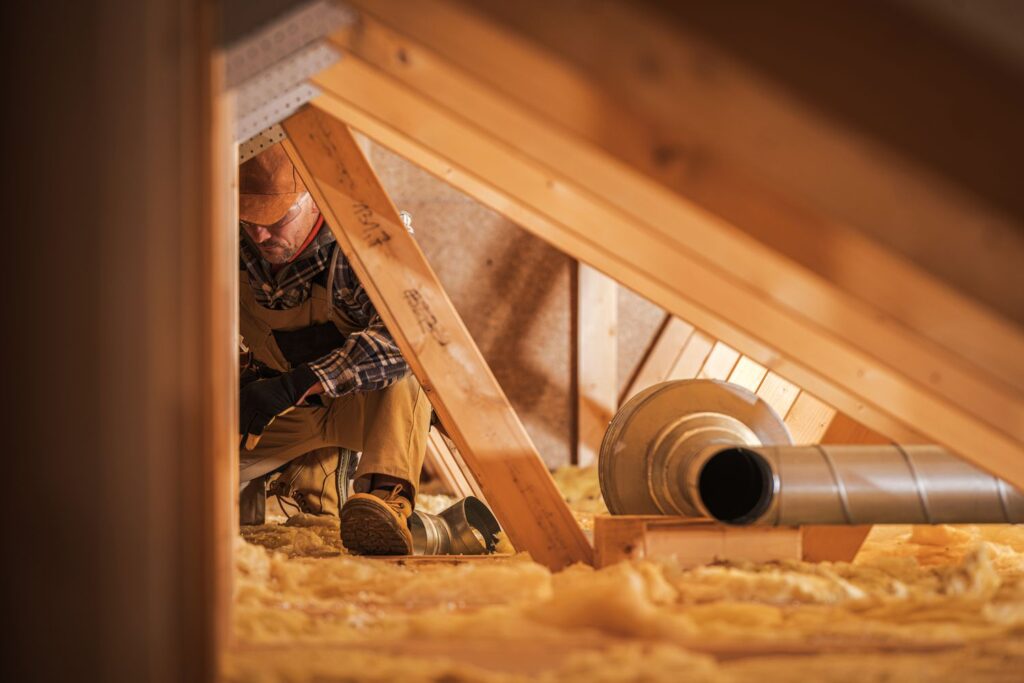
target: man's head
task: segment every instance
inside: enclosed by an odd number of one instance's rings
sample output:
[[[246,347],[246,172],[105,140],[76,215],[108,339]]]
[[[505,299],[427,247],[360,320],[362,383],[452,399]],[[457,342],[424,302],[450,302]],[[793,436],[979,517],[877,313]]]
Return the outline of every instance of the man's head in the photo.
[[[280,144],[276,144],[239,166],[239,218],[243,228],[267,262],[278,264],[288,262],[304,243],[315,225],[319,214],[295,168]]]

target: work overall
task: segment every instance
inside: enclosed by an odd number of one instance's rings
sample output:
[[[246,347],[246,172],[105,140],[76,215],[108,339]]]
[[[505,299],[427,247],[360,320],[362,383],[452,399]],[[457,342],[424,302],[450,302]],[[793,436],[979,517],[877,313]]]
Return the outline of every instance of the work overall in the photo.
[[[334,446],[362,452],[356,473],[355,490],[369,490],[370,479],[365,475],[384,474],[408,482],[415,492],[424,459],[431,409],[425,394],[412,374],[382,390],[352,393],[335,399],[322,393],[323,407],[300,407],[276,418],[268,425],[254,450],[240,450],[240,482],[244,483],[274,470],[291,460],[316,449]],[[310,296],[298,306],[284,310],[268,309],[257,303],[246,271],[241,271],[240,294],[240,333],[255,359],[275,370],[285,371],[312,358],[297,358],[297,352],[283,353],[278,337],[285,338],[284,333],[332,323],[343,338],[361,330],[331,303],[339,249],[336,244],[326,274],[326,286],[313,281]]]

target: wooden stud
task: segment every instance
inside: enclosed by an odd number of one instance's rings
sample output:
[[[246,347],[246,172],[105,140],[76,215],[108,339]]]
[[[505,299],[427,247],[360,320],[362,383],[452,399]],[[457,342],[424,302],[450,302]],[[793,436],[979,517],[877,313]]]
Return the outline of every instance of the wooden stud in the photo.
[[[785,419],[785,423],[790,432],[794,445],[806,445],[820,443],[823,436],[836,415],[835,409],[807,392],[802,390],[796,398]]]
[[[735,236],[723,222],[704,214],[575,146],[576,154],[565,154],[572,137],[555,135],[520,102],[503,100],[493,91],[478,87],[464,73],[453,72],[414,44],[405,45],[403,66],[378,61],[374,64],[418,91],[416,97],[347,59],[316,80],[340,100],[322,105],[371,129],[406,155],[434,157],[429,163],[439,175],[476,183],[480,199],[520,205],[509,210],[531,219],[520,223],[633,287],[770,368],[793,379],[823,399],[896,438],[935,441],[1023,486],[1024,452],[1018,437],[1024,428],[1022,396],[1003,385],[1022,355],[1009,353],[989,377],[968,368],[978,355],[964,352],[970,344],[926,324],[897,325],[902,316],[919,322],[921,311],[880,316],[779,259],[773,251]],[[911,269],[902,270],[883,258],[875,260],[899,275],[904,291],[914,290],[933,301],[943,298],[952,308],[922,307],[931,310],[959,310],[1004,342],[999,350],[1024,347],[1024,337],[1011,328],[1000,327]],[[687,243],[701,245],[701,256],[715,263],[707,270],[700,261],[681,260],[686,246],[658,227],[687,225]],[[788,284],[749,299],[731,286],[742,284],[748,295],[774,281]],[[531,154],[548,166],[533,189]],[[942,349],[922,337],[942,333]],[[674,283],[659,280],[654,273],[673,273]],[[586,237],[572,233],[575,225],[591,230]],[[609,213],[604,202],[614,202],[617,213]],[[601,251],[597,245],[613,245],[613,252]],[[644,216],[631,214],[642,205]],[[436,79],[423,88],[425,76]],[[612,192],[606,180],[616,179]],[[872,305],[886,307],[879,298]]]
[[[797,386],[781,377],[773,372],[768,372],[756,393],[771,406],[780,417],[784,419],[795,401],[800,390]]]
[[[668,379],[691,379],[696,377],[717,342],[711,336],[697,329],[690,337],[680,353],[667,378]]]
[[[464,471],[464,465],[460,462],[461,458],[437,429],[432,427],[428,436],[425,464],[435,475],[449,493],[459,498],[470,496],[475,496],[484,500],[482,491],[471,474]]]
[[[282,123],[289,138],[284,144],[360,280],[465,459],[486,494],[488,502],[514,545],[554,570],[576,562],[590,563],[592,550],[512,408],[412,236],[404,229],[398,214],[347,127],[336,118],[308,106]]]
[[[760,364],[745,356],[740,357],[728,378],[729,382],[743,387],[752,392],[756,392],[767,373],[767,369]]]
[[[657,383],[667,380],[682,350],[694,332],[693,326],[673,315],[666,315],[666,319],[653,338],[635,373],[623,392],[620,402],[622,404],[644,389]]]
[[[714,346],[697,375],[697,379],[712,379],[724,381],[728,378],[738,361],[740,356],[739,352],[719,340]]]
[[[618,391],[617,374],[617,300],[618,287],[615,282],[587,265],[580,263],[577,269],[576,308],[576,356],[577,432],[576,465],[587,466],[596,463],[603,436],[617,408]]]

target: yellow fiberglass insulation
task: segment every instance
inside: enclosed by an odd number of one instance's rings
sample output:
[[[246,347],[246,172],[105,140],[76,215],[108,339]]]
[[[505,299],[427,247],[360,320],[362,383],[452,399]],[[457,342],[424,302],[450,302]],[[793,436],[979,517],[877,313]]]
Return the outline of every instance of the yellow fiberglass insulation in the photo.
[[[239,645],[225,661],[225,675],[231,681],[350,681],[354,680],[453,681],[892,681],[1009,681],[1024,679],[1024,527],[876,527],[854,563],[721,563],[684,570],[670,563],[638,561],[595,570],[577,565],[554,575],[524,555],[459,563],[401,563],[347,556],[337,542],[337,523],[299,515],[284,523],[246,529],[236,548],[235,629]],[[602,510],[593,469],[557,472],[555,477],[583,520]],[[447,500],[419,501],[423,509],[447,504]]]

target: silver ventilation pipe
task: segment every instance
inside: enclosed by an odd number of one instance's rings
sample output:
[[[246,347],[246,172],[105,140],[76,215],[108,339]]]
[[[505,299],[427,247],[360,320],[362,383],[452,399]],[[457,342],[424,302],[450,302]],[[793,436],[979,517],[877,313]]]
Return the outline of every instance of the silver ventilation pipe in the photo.
[[[793,446],[783,422],[765,402],[741,387],[711,380],[685,380],[655,385],[626,403],[611,422],[602,445],[599,463],[602,492],[612,514],[660,514],[705,517],[736,525],[864,524],[881,523],[1024,523],[1024,498],[1018,490],[937,446]]]
[[[488,554],[494,552],[501,529],[495,517],[488,507],[476,497],[467,496],[435,516],[416,509],[409,520],[409,524],[413,539],[413,555],[465,555]]]
[[[726,523],[772,525],[905,523],[918,524],[960,523],[1024,523],[1024,497],[1005,482],[969,464],[938,446],[885,446],[752,447],[739,446],[712,446],[701,464],[696,463],[686,484],[694,503],[711,517]]]

